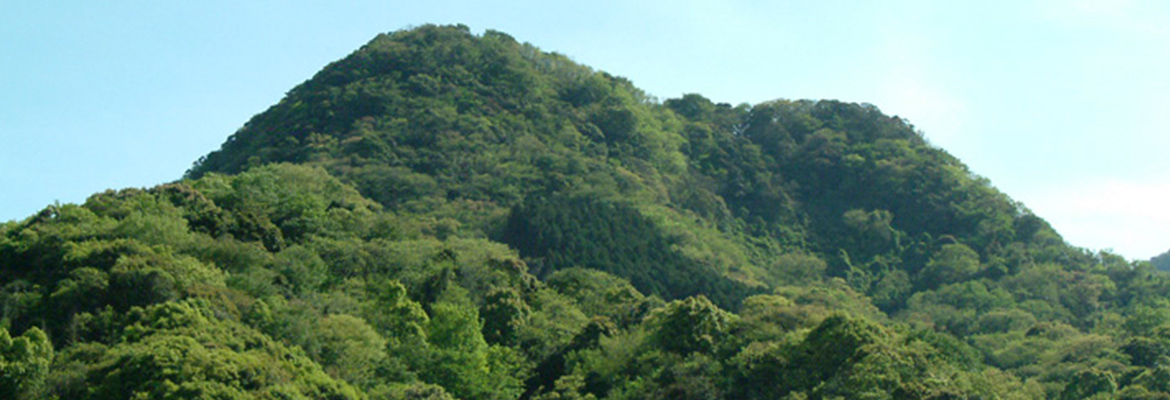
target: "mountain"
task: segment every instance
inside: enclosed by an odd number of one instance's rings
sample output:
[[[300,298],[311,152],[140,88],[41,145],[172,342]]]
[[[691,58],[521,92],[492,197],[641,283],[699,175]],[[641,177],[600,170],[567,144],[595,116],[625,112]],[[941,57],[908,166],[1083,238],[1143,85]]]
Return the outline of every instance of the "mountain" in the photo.
[[[293,89],[277,104],[252,118],[217,150],[198,160],[181,180],[155,187],[98,193],[80,205],[51,206],[26,220],[0,225],[0,398],[447,398],[480,399],[643,398],[1170,398],[1170,316],[1166,276],[1148,264],[1070,246],[1043,220],[928,142],[906,121],[866,104],[802,100],[731,106],[694,94],[659,101],[619,78],[491,30],[476,36],[463,26],[427,26],[381,35]]]
[[[1164,271],[1170,271],[1170,251],[1161,254],[1150,259],[1149,261],[1156,269]]]

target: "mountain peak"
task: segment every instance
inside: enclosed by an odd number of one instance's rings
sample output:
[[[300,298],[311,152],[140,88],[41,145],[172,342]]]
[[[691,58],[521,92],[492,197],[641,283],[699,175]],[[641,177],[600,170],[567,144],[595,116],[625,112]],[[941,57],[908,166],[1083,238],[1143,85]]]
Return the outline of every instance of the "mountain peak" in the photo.
[[[219,148],[196,163],[184,180],[152,188],[102,192],[80,205],[52,206],[23,222],[0,225],[0,397],[67,398],[194,397],[555,399],[559,398],[925,398],[948,397],[1023,398],[1164,395],[1170,315],[1165,312],[1167,279],[1148,265],[1071,247],[1048,225],[943,150],[931,146],[907,122],[869,105],[827,100],[781,100],[733,106],[693,94],[658,102],[621,77],[589,68],[492,30],[476,36],[464,26],[427,26],[381,35],[288,92],[280,102],[252,118]]]

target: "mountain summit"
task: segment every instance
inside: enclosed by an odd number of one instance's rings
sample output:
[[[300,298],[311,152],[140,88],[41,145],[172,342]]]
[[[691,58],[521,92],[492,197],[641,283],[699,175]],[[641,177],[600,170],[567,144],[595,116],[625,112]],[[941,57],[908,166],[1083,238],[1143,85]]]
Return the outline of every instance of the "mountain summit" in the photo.
[[[1166,278],[1149,265],[1069,246],[1047,223],[922,137],[910,123],[867,104],[803,100],[734,105],[713,102],[696,93],[659,101],[619,78],[492,31],[475,36],[465,26],[425,26],[378,36],[352,54],[328,66],[251,120],[173,184],[95,194],[82,205],[52,206],[24,221],[0,225],[0,398],[374,398],[401,399],[736,398],[1156,398],[1170,396],[1170,317]]]
[[[702,293],[722,299],[722,292],[775,286],[784,280],[771,264],[781,255],[796,252],[816,254],[828,262],[829,275],[850,278],[864,291],[896,269],[916,276],[943,242],[967,247],[991,264],[970,273],[1000,273],[1017,268],[1006,252],[1014,245],[1056,246],[1050,253],[1072,252],[1048,226],[943,151],[928,145],[905,120],[884,115],[874,106],[825,101],[776,101],[753,106],[716,104],[696,94],[658,102],[622,78],[595,71],[492,30],[475,37],[464,27],[427,27],[380,36],[297,87],[278,104],[253,118],[218,150],[198,161],[187,176],[195,179],[209,172],[237,173],[250,167],[279,161],[320,166],[389,210],[436,215],[458,225],[458,235],[486,236],[516,247],[541,274],[569,266],[594,267],[632,279],[639,289],[672,298]],[[743,285],[699,288],[713,279],[706,272],[715,272]],[[652,270],[678,267],[701,282],[668,283],[678,272]],[[902,299],[891,299],[882,305],[897,310]]]

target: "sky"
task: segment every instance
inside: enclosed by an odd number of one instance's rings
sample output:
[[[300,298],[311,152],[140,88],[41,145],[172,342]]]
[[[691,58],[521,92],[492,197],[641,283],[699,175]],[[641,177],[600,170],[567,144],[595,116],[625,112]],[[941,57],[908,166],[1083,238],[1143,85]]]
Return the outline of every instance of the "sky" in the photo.
[[[933,144],[962,159],[974,172],[1051,223],[1071,244],[1093,250],[1109,250],[1131,259],[1146,259],[1170,249],[1170,156],[1170,29],[1170,2],[1133,0],[917,1],[608,1],[258,1],[61,1],[41,2],[0,0],[0,221],[21,220],[54,203],[82,203],[89,195],[112,188],[149,187],[179,179],[195,160],[213,150],[254,115],[279,101],[287,91],[379,34],[425,24],[465,24],[477,33],[492,28],[599,70],[626,77],[649,94],[664,100],[695,92],[719,102],[752,104],[777,99],[833,99],[874,104],[886,113],[908,119]]]

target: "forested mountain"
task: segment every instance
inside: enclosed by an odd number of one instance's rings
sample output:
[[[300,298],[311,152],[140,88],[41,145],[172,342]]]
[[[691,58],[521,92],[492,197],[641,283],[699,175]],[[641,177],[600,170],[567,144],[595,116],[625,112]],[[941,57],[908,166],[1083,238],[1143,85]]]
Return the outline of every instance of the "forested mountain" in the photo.
[[[1170,300],[1166,276],[1150,265],[1070,246],[1044,221],[928,142],[906,121],[866,104],[781,100],[752,105],[717,104],[697,94],[659,101],[630,83],[493,31],[475,36],[464,26],[425,26],[380,36],[293,89],[277,104],[255,116],[175,183],[95,194],[82,205],[51,205],[33,217],[0,225],[0,398],[509,399],[974,399],[1091,398],[1170,399]]]
[[[1161,254],[1150,259],[1150,263],[1157,269],[1165,271],[1170,271],[1170,251]]]

